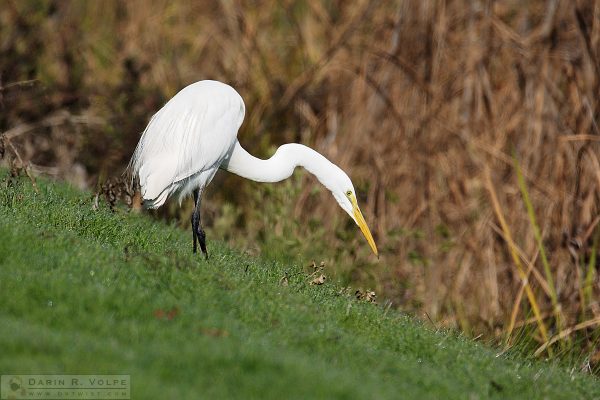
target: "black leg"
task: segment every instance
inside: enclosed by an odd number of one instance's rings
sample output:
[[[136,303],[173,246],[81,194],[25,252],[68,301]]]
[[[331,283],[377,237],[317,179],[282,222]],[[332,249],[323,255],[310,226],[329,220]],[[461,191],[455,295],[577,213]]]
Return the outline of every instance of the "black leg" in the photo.
[[[200,245],[200,248],[206,259],[208,259],[208,255],[206,247],[205,233],[201,226],[200,210],[201,204],[201,192],[197,189],[193,191],[195,206],[191,221],[193,234],[193,252],[196,253],[197,251],[197,241]]]
[[[204,230],[199,225],[199,229],[197,233],[198,239],[200,246],[201,250],[204,254],[206,260],[208,260],[208,255],[206,247],[206,236]]]
[[[194,203],[195,205],[193,213],[191,219],[192,230],[193,236],[193,253],[197,253],[197,232],[199,224],[199,211],[197,206],[198,198],[199,198],[198,194],[198,190],[194,190],[193,194],[194,196]]]

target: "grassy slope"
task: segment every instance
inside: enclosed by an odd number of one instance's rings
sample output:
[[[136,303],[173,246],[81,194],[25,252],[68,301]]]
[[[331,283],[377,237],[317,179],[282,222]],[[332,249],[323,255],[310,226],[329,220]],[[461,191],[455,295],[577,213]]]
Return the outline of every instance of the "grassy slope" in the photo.
[[[593,378],[565,372],[558,366],[499,356],[493,350],[451,333],[433,332],[406,316],[339,295],[335,285],[311,286],[298,266],[278,264],[246,257],[209,238],[210,262],[191,254],[189,234],[141,216],[92,210],[89,197],[63,185],[41,184],[39,195],[33,193],[27,180],[9,186],[0,180],[0,373],[84,373],[131,374],[133,398],[394,398],[502,398],[600,398],[600,384]],[[158,309],[167,311],[176,306],[178,313],[173,319],[155,317]],[[278,284],[285,272],[289,272],[289,287]]]

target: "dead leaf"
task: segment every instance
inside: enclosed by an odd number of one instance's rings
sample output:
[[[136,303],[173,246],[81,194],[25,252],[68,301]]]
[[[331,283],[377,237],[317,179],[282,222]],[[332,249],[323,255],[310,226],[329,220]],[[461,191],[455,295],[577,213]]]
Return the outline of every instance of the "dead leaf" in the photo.
[[[376,293],[373,291],[367,291],[365,295],[365,300],[369,302],[374,303],[376,302]]]
[[[282,286],[288,286],[289,284],[289,282],[287,274],[280,279],[279,284]]]
[[[121,201],[130,207],[134,206],[135,189],[129,179],[122,177],[109,177],[102,185],[99,192],[96,195],[102,194],[112,211],[115,207],[118,201]]]
[[[216,328],[200,328],[200,333],[207,336],[216,337],[227,337],[229,336],[229,332],[225,330],[223,330]]]
[[[307,267],[313,269],[313,273],[315,273],[324,269],[325,267],[325,262],[323,261],[322,260],[318,266],[316,263],[317,262],[313,260]]]
[[[168,320],[172,320],[174,318],[179,314],[179,310],[177,307],[173,307],[170,311],[167,312],[167,316],[166,314]]]
[[[376,303],[376,297],[377,297],[375,292],[370,290],[363,292],[359,289],[355,291],[355,297],[359,300],[368,302],[372,303]]]
[[[325,283],[326,277],[324,274],[321,274],[321,275],[311,281],[311,285],[321,285]]]
[[[153,314],[156,319],[162,319],[171,320],[175,318],[179,313],[179,309],[175,306],[168,311],[164,311],[163,309],[157,309],[153,311]]]

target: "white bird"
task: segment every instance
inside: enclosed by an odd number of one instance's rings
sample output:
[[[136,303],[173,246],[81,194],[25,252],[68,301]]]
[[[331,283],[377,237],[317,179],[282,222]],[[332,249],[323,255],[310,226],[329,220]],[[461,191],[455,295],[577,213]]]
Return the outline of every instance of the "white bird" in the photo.
[[[230,86],[219,81],[204,80],[192,84],[184,88],[165,104],[151,119],[139,141],[129,166],[134,177],[138,177],[145,208],[159,208],[170,197],[177,195],[179,200],[192,193],[196,205],[191,220],[193,235],[193,253],[197,251],[197,240],[206,258],[208,258],[205,241],[205,235],[200,222],[201,194],[220,168],[245,178],[260,182],[278,182],[290,177],[296,167],[301,166],[314,175],[332,194],[342,209],[347,212],[360,228],[374,253],[378,256],[378,250],[357,202],[354,186],[346,173],[319,153],[306,146],[293,143],[280,146],[272,157],[266,160],[258,159],[247,152],[238,142],[237,133],[245,116],[245,105],[240,95]]]

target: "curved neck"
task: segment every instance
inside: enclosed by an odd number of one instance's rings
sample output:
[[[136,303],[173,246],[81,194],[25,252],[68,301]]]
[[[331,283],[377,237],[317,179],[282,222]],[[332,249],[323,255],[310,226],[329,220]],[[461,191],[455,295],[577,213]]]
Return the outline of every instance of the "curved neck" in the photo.
[[[228,160],[223,163],[222,167],[228,171],[245,178],[259,182],[278,182],[290,177],[297,166],[303,167],[308,171],[317,177],[322,184],[329,188],[330,186],[328,171],[339,168],[319,153],[306,146],[298,144],[286,144],[279,147],[276,152],[271,158],[264,160],[255,157],[250,154],[236,141],[233,149]]]

